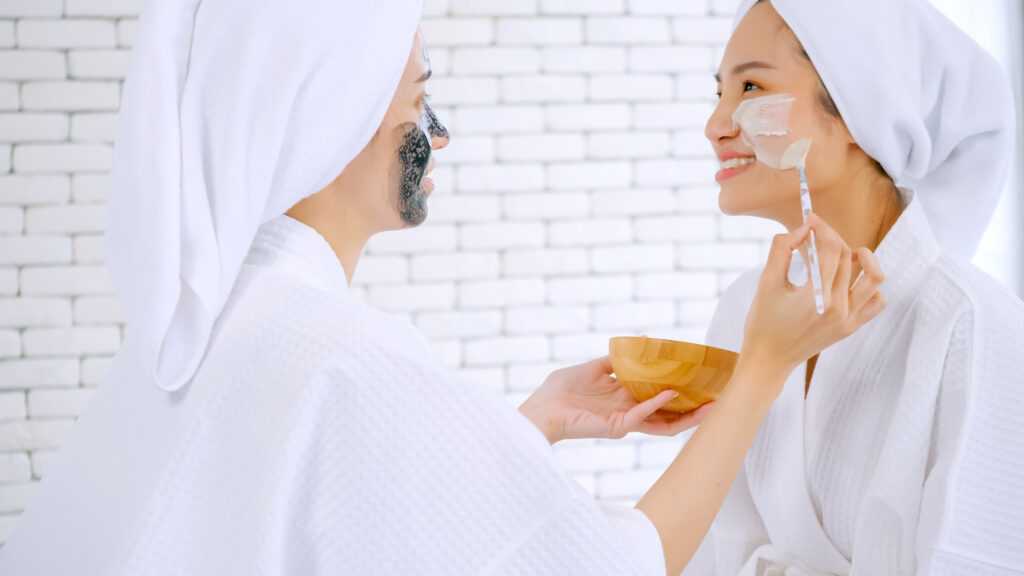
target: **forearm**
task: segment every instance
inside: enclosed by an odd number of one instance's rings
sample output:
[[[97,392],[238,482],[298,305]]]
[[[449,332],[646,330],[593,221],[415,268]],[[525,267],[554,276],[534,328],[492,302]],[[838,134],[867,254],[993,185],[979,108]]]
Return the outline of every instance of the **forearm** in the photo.
[[[788,373],[756,363],[745,363],[741,362],[732,378],[706,418],[667,470],[636,506],[650,518],[659,533],[665,555],[667,574],[677,576],[690,560],[702,541],[723,501],[763,419],[776,395],[769,390],[779,390]]]

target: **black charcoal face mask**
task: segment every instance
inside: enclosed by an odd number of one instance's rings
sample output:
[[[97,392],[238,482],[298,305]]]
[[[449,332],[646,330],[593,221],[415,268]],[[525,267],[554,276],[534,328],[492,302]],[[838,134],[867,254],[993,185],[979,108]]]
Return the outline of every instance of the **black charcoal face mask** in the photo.
[[[426,111],[419,126],[411,123],[404,124],[398,128],[404,132],[398,154],[400,171],[398,198],[398,209],[403,222],[409,226],[418,226],[424,222],[428,212],[425,192],[421,184],[431,157],[432,148],[431,137],[449,138],[449,132],[439,121],[431,108],[426,104]]]

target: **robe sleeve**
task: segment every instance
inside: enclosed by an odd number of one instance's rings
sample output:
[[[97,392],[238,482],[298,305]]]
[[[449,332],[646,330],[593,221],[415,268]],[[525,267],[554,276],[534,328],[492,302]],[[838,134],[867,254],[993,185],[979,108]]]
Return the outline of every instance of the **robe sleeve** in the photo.
[[[947,354],[937,403],[929,467],[924,487],[917,533],[917,572],[919,576],[1024,576],[1024,500],[1020,497],[1024,479],[1024,329],[1024,306],[1007,294],[988,292],[990,300],[962,315],[956,323]]]

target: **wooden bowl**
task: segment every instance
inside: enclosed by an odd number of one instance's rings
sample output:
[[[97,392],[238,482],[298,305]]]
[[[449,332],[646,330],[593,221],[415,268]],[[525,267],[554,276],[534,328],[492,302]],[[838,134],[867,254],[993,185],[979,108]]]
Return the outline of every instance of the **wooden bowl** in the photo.
[[[610,360],[617,379],[638,401],[644,401],[667,389],[676,390],[680,395],[661,409],[683,412],[690,411],[716,399],[731,377],[739,356],[734,352],[697,344],[644,337],[616,337],[609,341]]]

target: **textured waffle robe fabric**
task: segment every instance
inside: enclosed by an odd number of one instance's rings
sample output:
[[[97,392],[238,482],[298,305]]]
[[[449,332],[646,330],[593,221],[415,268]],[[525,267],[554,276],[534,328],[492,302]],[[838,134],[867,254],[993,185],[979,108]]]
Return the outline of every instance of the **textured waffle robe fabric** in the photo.
[[[764,421],[709,535],[684,575],[803,576],[837,575],[1008,576],[1024,573],[1024,303],[997,282],[971,266],[942,255],[920,203],[904,190],[905,210],[875,253],[887,277],[882,289],[889,302],[887,309],[849,338],[825,350],[820,356],[805,398],[806,366],[795,369]],[[742,340],[744,319],[756,289],[757,272],[741,276],[721,300],[708,333],[709,344],[738,350]]]
[[[463,383],[437,364],[423,338],[409,324],[348,297],[345,274],[329,246],[314,230],[284,215],[261,227],[194,379],[174,394],[138,381],[146,378],[129,337],[109,376],[77,423],[0,556],[0,574],[41,576],[92,575],[575,575],[664,575],[664,559],[658,534],[643,512],[597,502],[561,471],[543,434],[502,399]]]

